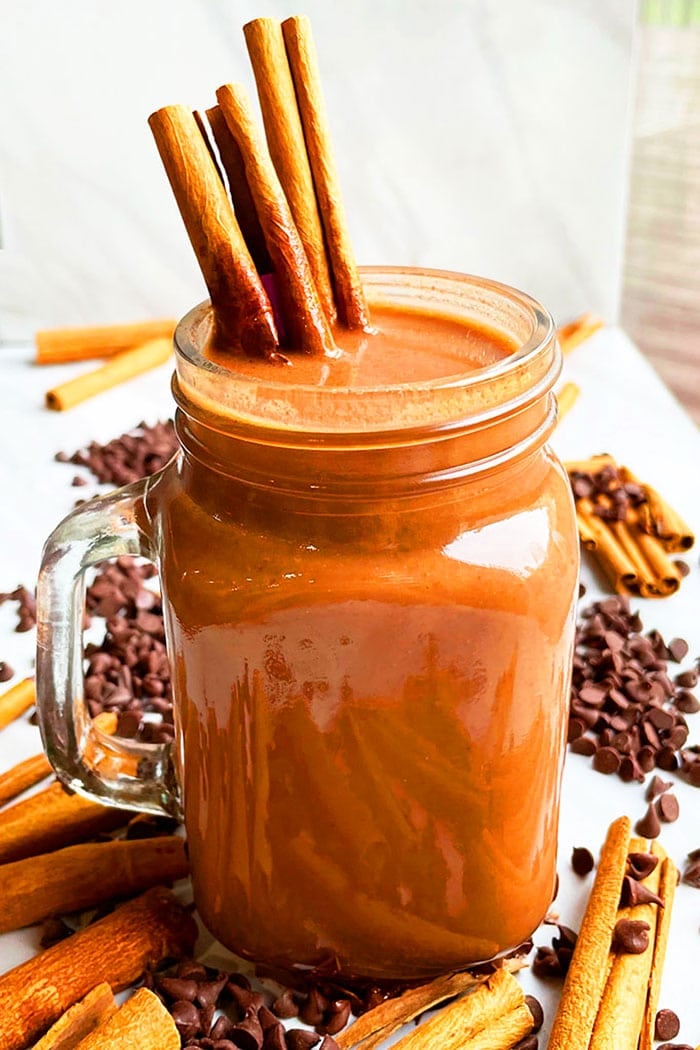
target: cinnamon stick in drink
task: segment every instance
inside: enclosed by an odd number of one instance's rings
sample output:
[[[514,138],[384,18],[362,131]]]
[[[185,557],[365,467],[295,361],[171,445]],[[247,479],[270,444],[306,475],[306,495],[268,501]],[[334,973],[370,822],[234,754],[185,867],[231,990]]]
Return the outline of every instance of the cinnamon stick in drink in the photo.
[[[226,177],[235,215],[244,238],[259,274],[264,275],[272,273],[272,265],[246,176],[244,160],[237,143],[228,127],[219,105],[206,109],[206,114]]]
[[[163,108],[152,114],[149,123],[198,262],[209,291],[218,327],[224,338],[233,342],[249,355],[275,358],[277,339],[271,307],[219,176],[191,110],[177,105]]]
[[[323,227],[334,293],[340,321],[349,328],[366,328],[369,324],[369,313],[350,238],[332,146],[316,53],[309,19],[305,16],[294,16],[282,22],[283,36],[292,77],[317,199]]]
[[[0,775],[0,807],[6,803],[47,777],[52,773],[52,768],[45,755],[41,753],[19,763]]]
[[[172,340],[176,324],[172,318],[116,325],[49,329],[36,332],[35,338],[36,348],[35,364],[56,364],[107,357],[133,348],[155,338],[166,338]]]
[[[170,883],[186,876],[189,870],[183,839],[174,835],[149,839],[79,844],[55,851],[0,865],[0,933],[38,923],[46,918],[88,908],[116,898],[133,896],[152,886]]]
[[[0,1011],[0,1046],[5,1050],[23,1050],[34,1041],[69,1008],[98,984],[105,980],[116,993],[135,982],[148,966],[155,966],[165,959],[178,959],[192,954],[197,936],[196,924],[189,911],[166,890],[155,888],[122,906],[101,920],[0,976],[0,1003],[12,1005]]]
[[[101,805],[76,795],[69,795],[60,783],[53,783],[43,790],[0,811],[0,863],[5,863],[48,852],[88,839],[103,831],[110,831],[125,824],[130,816],[125,811]]]
[[[256,82],[270,156],[288,203],[306,255],[321,305],[329,322],[335,321],[335,307],[323,233],[304,134],[280,21],[272,18],[259,18],[244,26],[244,33]]]
[[[283,190],[267,150],[256,128],[245,91],[240,84],[221,86],[217,92],[217,99],[227,124],[237,143],[244,159],[246,177],[256,208],[274,270],[290,345],[309,353],[322,354],[333,350],[333,340],[329,325],[321,305],[307,257]]]

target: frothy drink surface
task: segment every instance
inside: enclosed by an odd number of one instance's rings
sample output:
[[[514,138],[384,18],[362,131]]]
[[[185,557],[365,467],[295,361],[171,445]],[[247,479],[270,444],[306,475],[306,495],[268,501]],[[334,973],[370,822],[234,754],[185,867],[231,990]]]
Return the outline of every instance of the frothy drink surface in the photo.
[[[283,382],[331,387],[345,386],[359,389],[410,383],[421,383],[455,376],[496,363],[514,351],[515,343],[505,334],[475,322],[469,323],[438,314],[377,304],[372,310],[372,334],[338,328],[335,333],[339,353],[336,358],[295,353],[289,355],[290,365],[272,365],[238,355],[233,363],[230,353],[210,351],[211,358],[243,375],[273,378]]]
[[[164,476],[158,494],[165,553],[162,568],[179,724],[180,772],[197,902],[206,925],[233,951],[284,969],[329,963],[356,977],[422,977],[483,960],[520,943],[537,925],[551,902],[576,567],[569,494],[561,471],[546,452],[491,477],[431,492],[374,492],[373,462],[368,461],[365,492],[317,501],[286,491],[290,459],[282,446],[265,461],[274,475],[267,487],[242,484],[250,451],[232,440],[230,476],[187,458],[180,476]],[[295,383],[377,387],[455,375],[500,360],[515,349],[506,336],[432,315],[373,308],[373,321],[384,335],[351,338],[340,361],[296,360],[286,371]],[[316,448],[311,481],[338,469],[338,453]],[[426,468],[409,445],[397,461],[407,477]],[[236,360],[236,372],[269,376],[278,365]]]

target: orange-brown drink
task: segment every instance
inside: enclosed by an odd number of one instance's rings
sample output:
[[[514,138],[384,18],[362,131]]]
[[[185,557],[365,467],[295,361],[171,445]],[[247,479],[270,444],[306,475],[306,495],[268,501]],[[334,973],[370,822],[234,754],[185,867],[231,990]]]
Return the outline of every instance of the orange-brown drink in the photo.
[[[286,971],[320,965],[357,978],[421,978],[491,958],[522,943],[540,922],[553,897],[558,816],[579,548],[567,478],[546,443],[556,418],[552,388],[560,366],[551,318],[530,297],[493,282],[441,272],[365,269],[363,277],[375,333],[341,332],[337,354],[270,362],[212,349],[211,310],[203,304],[187,316],[176,331],[176,426],[182,452],[159,476],[68,518],[49,543],[42,587],[45,602],[58,608],[57,553],[99,534],[112,536],[110,553],[143,552],[159,562],[175,693],[174,779],[164,751],[151,755],[151,779],[101,782],[82,754],[63,743],[73,702],[43,714],[45,732],[64,779],[135,807],[184,811],[197,906],[206,925],[225,945],[249,959]],[[43,670],[63,696],[67,669],[44,655]]]

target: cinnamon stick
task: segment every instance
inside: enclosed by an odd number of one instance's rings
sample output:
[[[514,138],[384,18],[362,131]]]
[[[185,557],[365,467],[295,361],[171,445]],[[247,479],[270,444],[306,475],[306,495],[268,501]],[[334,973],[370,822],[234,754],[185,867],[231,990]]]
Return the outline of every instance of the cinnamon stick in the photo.
[[[602,850],[594,884],[588,902],[550,1036],[548,1050],[571,1050],[588,1047],[601,997],[605,987],[609,965],[609,955],[629,846],[630,834],[630,819],[621,816],[611,824]]]
[[[247,246],[259,274],[264,275],[272,273],[272,265],[245,172],[245,166],[243,157],[236,141],[229,129],[219,106],[215,106],[206,110],[206,115],[210,125],[226,177],[235,215]]]
[[[320,304],[330,324],[335,320],[335,308],[323,234],[306,143],[280,21],[272,18],[258,18],[244,26],[244,34],[256,82],[270,156],[283,190],[308,261]]]
[[[8,725],[34,705],[36,698],[34,678],[26,678],[13,686],[0,697],[0,730]]]
[[[38,331],[35,336],[36,351],[35,364],[56,364],[107,357],[136,347],[152,339],[161,338],[172,340],[176,324],[171,318],[117,325],[47,329]]]
[[[108,983],[104,982],[95,987],[83,998],[68,1009],[39,1041],[34,1044],[33,1050],[75,1050],[80,1042],[102,1023],[110,1018],[117,1010],[116,1000]]]
[[[369,313],[350,238],[332,146],[316,53],[309,19],[305,16],[294,16],[282,22],[283,37],[291,72],[320,214],[324,231],[333,288],[340,321],[350,328],[366,328],[369,324]]]
[[[604,320],[593,313],[587,312],[568,323],[558,328],[557,333],[559,344],[563,354],[567,354],[599,330],[605,326]]]
[[[657,843],[653,841],[651,849],[660,859],[660,872],[658,892],[664,906],[657,918],[656,931],[653,941],[653,950],[648,987],[648,991],[639,1043],[639,1050],[651,1050],[654,1039],[655,1020],[659,1002],[663,969],[666,954],[678,873],[674,864],[664,853]]]
[[[152,886],[170,883],[187,875],[189,870],[185,852],[184,840],[175,836],[157,838],[72,845],[59,850],[0,865],[0,933],[37,923],[48,917],[85,909],[115,898],[132,896]]]
[[[566,382],[556,395],[558,410],[558,421],[560,421],[571,409],[580,395],[580,389],[574,382]]]
[[[399,1050],[431,1050],[435,1047],[445,1050],[459,1050],[463,1047],[479,1047],[483,1050],[507,1050],[533,1029],[533,1018],[526,1004],[521,986],[505,969],[499,969],[477,988],[450,1005],[398,1041],[394,1046]]]
[[[78,1044],[75,1050],[132,1050],[137,1047],[141,1050],[180,1050],[181,1039],[173,1019],[159,998],[150,990],[141,988],[129,999],[107,1020]]]
[[[127,822],[129,814],[124,811],[101,805],[76,795],[69,795],[59,783],[53,783],[43,790],[0,811],[0,863],[6,863],[58,849],[87,839],[103,831],[113,830]]]
[[[0,1046],[5,1050],[23,1050],[35,1040],[69,1008],[98,983],[106,981],[115,992],[124,989],[137,980],[147,967],[157,965],[166,958],[181,958],[192,954],[197,934],[196,923],[188,911],[166,890],[155,888],[125,904],[101,920],[0,976],[0,1001],[12,1007],[0,1010]]]
[[[45,755],[41,753],[19,763],[0,775],[0,807],[6,803],[47,777],[52,773],[52,768]]]
[[[273,266],[282,305],[285,324],[291,345],[308,353],[322,354],[333,349],[333,341],[330,329],[319,300],[308,260],[283,190],[267,150],[256,129],[244,89],[238,84],[221,86],[216,93],[219,106],[244,158],[246,176],[264,234],[267,247]]]
[[[466,972],[437,977],[429,983],[408,989],[399,996],[384,1001],[362,1015],[347,1028],[335,1037],[338,1046],[343,1050],[358,1046],[365,1050],[388,1037],[401,1026],[432,1007],[479,984],[483,979]]]
[[[603,995],[599,1005],[590,1043],[589,1050],[615,1050],[626,1047],[636,1050],[647,998],[647,992],[652,960],[653,948],[658,912],[658,904],[646,903],[628,907],[620,908],[617,913],[616,921],[633,920],[647,922],[650,928],[650,943],[648,948],[641,954],[617,953],[611,955],[609,972]],[[641,883],[655,894],[659,889],[659,866]],[[645,852],[647,848],[646,840],[633,840],[629,844],[629,852]]]
[[[231,340],[252,356],[274,357],[277,349],[277,338],[269,300],[263,288],[220,178],[192,112],[183,106],[168,106],[152,114],[149,123],[183,220],[210,295],[218,327],[223,338]]]
[[[157,338],[144,343],[139,346],[115,355],[101,367],[67,381],[49,390],[45,396],[46,407],[56,411],[65,411],[84,401],[167,362],[172,354],[172,338]]]

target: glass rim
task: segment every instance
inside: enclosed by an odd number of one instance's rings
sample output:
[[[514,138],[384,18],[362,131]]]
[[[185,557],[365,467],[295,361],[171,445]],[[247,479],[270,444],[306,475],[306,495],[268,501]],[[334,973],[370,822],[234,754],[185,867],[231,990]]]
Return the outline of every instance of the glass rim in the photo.
[[[461,289],[480,290],[494,298],[504,300],[524,313],[531,324],[529,334],[513,353],[488,364],[444,377],[360,387],[296,383],[287,376],[276,380],[269,370],[259,377],[236,371],[234,358],[231,367],[223,366],[207,357],[198,346],[197,330],[211,312],[211,303],[206,300],[192,308],[177,325],[174,338],[177,367],[175,390],[178,403],[199,404],[208,417],[215,416],[229,424],[267,428],[290,433],[374,433],[416,430],[428,425],[431,430],[447,430],[485,420],[517,408],[550,389],[559,374],[560,364],[556,362],[534,381],[527,383],[513,396],[492,399],[478,411],[437,411],[435,420],[399,422],[388,420],[367,426],[324,425],[321,411],[313,422],[291,421],[266,417],[264,412],[239,411],[199,391],[193,377],[198,375],[207,382],[244,391],[264,391],[266,400],[288,401],[292,391],[301,399],[309,398],[320,404],[360,403],[410,393],[414,399],[431,396],[437,400],[456,394],[463,398],[474,392],[478,400],[479,391],[528,370],[554,341],[555,327],[551,314],[532,296],[504,283],[480,276],[433,268],[386,266],[364,266],[359,268],[371,306],[373,290],[392,285],[398,289],[452,294],[454,308]],[[468,321],[468,300],[459,305]]]

